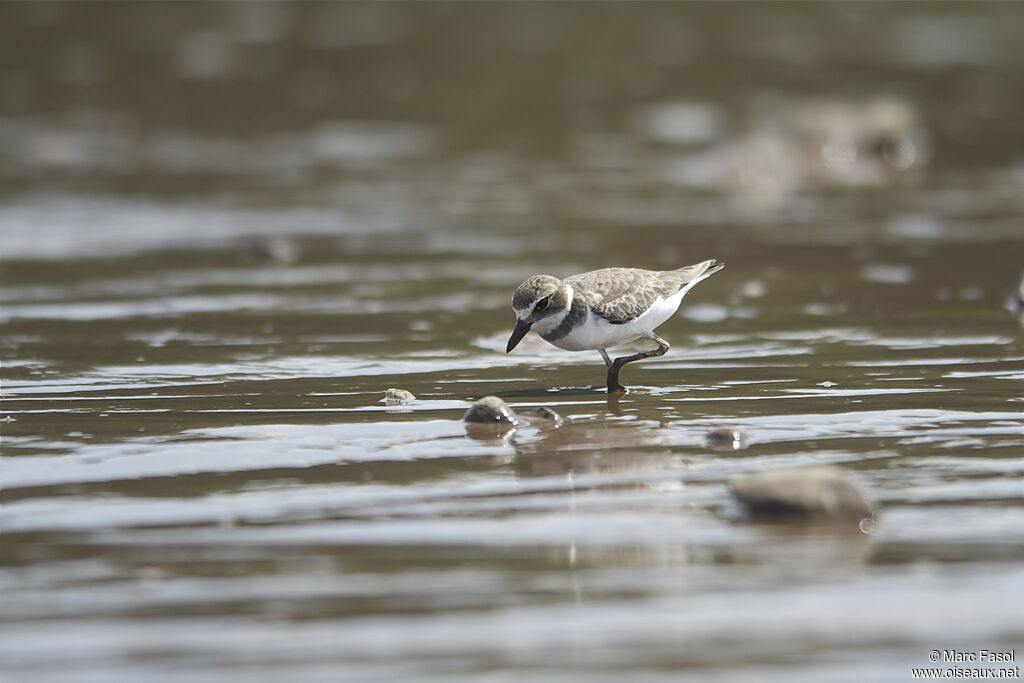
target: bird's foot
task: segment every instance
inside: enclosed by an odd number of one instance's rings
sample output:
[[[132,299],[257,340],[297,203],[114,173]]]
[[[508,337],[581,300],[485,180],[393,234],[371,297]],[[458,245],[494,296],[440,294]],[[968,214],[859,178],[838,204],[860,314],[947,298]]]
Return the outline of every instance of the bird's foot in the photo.
[[[621,385],[618,380],[621,364],[617,361],[609,369],[607,376],[607,390],[608,394],[624,394],[628,392],[627,388]]]
[[[626,394],[629,390],[614,380],[609,380],[607,386],[607,390],[608,394]]]
[[[619,379],[620,369],[634,357],[616,359],[608,370],[607,377],[607,390],[609,394],[623,394],[628,393],[628,389],[619,383]]]

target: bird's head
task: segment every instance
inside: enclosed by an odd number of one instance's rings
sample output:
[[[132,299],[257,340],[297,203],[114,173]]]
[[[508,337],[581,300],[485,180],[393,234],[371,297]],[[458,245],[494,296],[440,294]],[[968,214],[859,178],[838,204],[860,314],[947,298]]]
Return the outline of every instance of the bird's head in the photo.
[[[560,279],[546,275],[537,275],[528,279],[516,288],[512,298],[512,307],[516,316],[516,324],[507,346],[507,352],[511,352],[528,332],[536,326],[540,328],[553,328],[565,315],[571,303],[571,289]]]

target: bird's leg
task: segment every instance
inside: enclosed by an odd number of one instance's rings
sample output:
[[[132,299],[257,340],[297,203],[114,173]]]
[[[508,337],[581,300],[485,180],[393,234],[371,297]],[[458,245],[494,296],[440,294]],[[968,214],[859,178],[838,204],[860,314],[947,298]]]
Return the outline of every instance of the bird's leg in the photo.
[[[662,356],[669,350],[670,346],[667,342],[651,332],[647,336],[658,343],[658,348],[646,352],[642,352],[629,356],[616,358],[608,368],[607,385],[607,391],[611,393],[615,392],[626,393],[627,389],[619,383],[618,376],[622,367],[628,363],[643,359]]]
[[[598,349],[598,350],[602,357],[607,367],[611,367],[613,362],[607,353],[605,349]]]

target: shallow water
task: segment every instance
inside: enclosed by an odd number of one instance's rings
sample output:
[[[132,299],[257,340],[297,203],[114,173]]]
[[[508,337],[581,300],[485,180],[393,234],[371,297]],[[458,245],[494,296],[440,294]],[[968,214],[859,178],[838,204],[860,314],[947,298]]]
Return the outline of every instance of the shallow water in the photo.
[[[331,5],[215,12],[205,33],[186,16],[159,9],[183,28],[148,47],[110,31],[147,17],[129,6],[96,8],[100,37],[70,41],[82,9],[1,9],[13,25],[78,56],[51,73],[20,65],[7,71],[40,78],[19,102],[8,88],[0,132],[16,152],[1,166],[3,267],[2,648],[5,673],[21,681],[195,681],[348,680],[907,680],[933,649],[1020,649],[1024,625],[1024,334],[1003,304],[1024,266],[1024,173],[1005,136],[1020,129],[1015,101],[997,87],[1023,68],[998,12],[1019,18],[1010,4],[987,6],[993,15],[869,7],[764,14],[779,42],[747,43],[761,24],[709,6],[586,7],[577,18],[552,5],[479,7]],[[673,349],[622,371],[632,393],[610,403],[598,353],[564,353],[530,337],[507,356],[511,289],[536,271],[562,275],[615,264],[664,269],[712,257],[728,267],[689,293],[679,314],[659,329]],[[728,495],[725,480],[740,472],[811,463],[839,463],[853,472],[882,511],[869,533],[817,526],[748,524]],[[822,127],[860,125],[865,98],[892,93],[917,119],[900,131],[917,156],[896,166],[867,155],[840,165],[805,158],[818,133],[742,121],[805,118]],[[471,401],[491,393],[518,407],[550,406],[568,420],[557,429],[534,425],[490,439],[468,434],[459,419]],[[262,111],[234,129],[254,85],[245,53],[262,57],[267,90],[282,96],[280,121]],[[161,83],[211,111],[168,122],[145,104]],[[97,103],[132,76],[131,54],[176,54],[154,81],[133,81],[120,101]],[[615,19],[624,21],[624,45],[647,45],[611,70],[610,47],[591,43]],[[709,450],[704,437],[719,426],[743,430],[749,447],[731,452]],[[488,70],[465,55],[494,55],[506,57],[505,89],[486,90]],[[881,56],[857,41],[880,19],[898,36]],[[820,71],[850,85],[826,93],[800,64],[810,50]],[[329,6],[357,21],[349,33],[317,33]],[[674,79],[705,58],[710,72],[682,91]],[[380,400],[389,386],[413,392],[411,406],[387,406]],[[276,68],[291,56],[308,62],[292,85]],[[486,44],[508,20],[523,27],[511,43]],[[733,39],[731,52],[698,36],[710,25]],[[378,90],[342,66],[352,59],[371,68]],[[549,120],[516,108],[516,95],[553,114]],[[210,84],[234,84],[236,99],[216,100]],[[939,85],[975,99],[931,99]],[[484,28],[471,37],[459,20],[470,16]],[[337,104],[347,86],[365,99]],[[77,87],[78,108],[58,101]],[[956,50],[933,37],[960,35]],[[807,37],[809,24],[834,41]]]

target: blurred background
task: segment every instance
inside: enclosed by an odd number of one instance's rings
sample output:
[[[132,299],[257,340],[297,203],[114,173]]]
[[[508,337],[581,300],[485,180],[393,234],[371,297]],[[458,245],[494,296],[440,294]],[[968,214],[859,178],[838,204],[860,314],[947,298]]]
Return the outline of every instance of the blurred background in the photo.
[[[1024,59],[1022,3],[892,3],[6,2],[0,4],[0,344],[2,380],[4,667],[22,681],[192,681],[494,680],[906,680],[932,649],[1020,644],[1024,513],[1021,331],[1005,304],[1024,270]],[[729,267],[690,293],[679,316],[661,329],[674,348],[665,358],[628,366],[623,382],[641,387],[614,408],[604,402],[602,361],[530,341],[506,357],[512,288],[538,271],[561,276],[605,266],[672,268],[718,257]],[[886,512],[871,537],[742,526],[728,508],[725,479],[739,471],[806,463],[840,463],[857,472]],[[458,420],[469,401],[489,393],[519,406],[547,404],[573,420],[554,434],[532,428],[493,442],[467,438]],[[724,425],[745,431],[750,448],[722,454],[705,448],[705,432]],[[419,400],[399,411],[378,402],[388,386],[411,390]]]
[[[810,198],[826,193],[863,196],[865,190],[939,185],[953,192],[992,174],[1019,190],[1021,146],[1016,109],[1024,93],[1017,33],[1022,11],[1013,3],[876,6],[856,2],[824,5],[677,3],[349,3],[144,3],[4,3],[0,175],[8,210],[34,211],[46,199],[77,197],[94,211],[120,215],[131,202],[210,202],[311,214],[282,219],[281,232],[294,235],[342,230],[322,223],[371,222],[402,229],[472,225],[495,234],[543,223],[553,233],[566,222],[661,223],[678,227],[736,222],[739,209],[744,220],[847,224],[870,217],[857,205],[841,220],[808,219]],[[76,242],[76,238],[36,225],[38,242]],[[203,235],[181,235],[176,241],[185,247]],[[167,234],[190,230],[165,223]],[[226,229],[222,218],[206,232]]]

